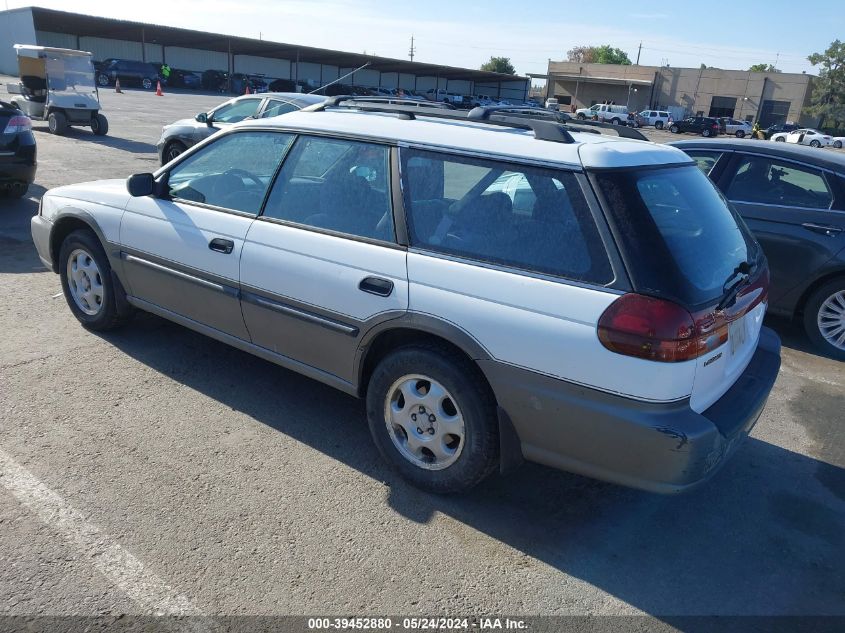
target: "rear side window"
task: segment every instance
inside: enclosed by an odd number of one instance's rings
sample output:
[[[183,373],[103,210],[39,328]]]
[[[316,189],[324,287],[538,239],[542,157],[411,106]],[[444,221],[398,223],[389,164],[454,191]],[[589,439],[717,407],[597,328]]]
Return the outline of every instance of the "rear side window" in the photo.
[[[693,151],[687,151],[687,154],[695,161],[697,166],[705,175],[709,174],[722,155],[722,152],[714,151],[697,150]]]
[[[613,280],[613,273],[597,229],[574,175],[565,172],[414,150],[402,150],[403,186],[411,246],[477,261],[498,264],[590,283],[605,284]]]
[[[708,179],[695,166],[653,169],[608,171],[597,174],[596,179],[607,203],[609,214],[617,229],[617,234],[623,246],[630,274],[638,291],[669,298],[689,307],[701,305],[721,297],[724,285],[742,261],[755,262],[759,256],[759,248],[742,221],[729,210],[727,202]]]
[[[822,172],[790,163],[757,156],[743,156],[738,166],[727,193],[729,199],[738,202],[779,205],[815,209],[829,209],[834,198]]]

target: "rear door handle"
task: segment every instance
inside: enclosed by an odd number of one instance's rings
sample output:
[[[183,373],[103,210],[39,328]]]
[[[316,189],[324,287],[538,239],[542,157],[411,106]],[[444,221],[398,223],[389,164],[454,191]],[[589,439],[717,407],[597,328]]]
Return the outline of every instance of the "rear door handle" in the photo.
[[[359,289],[365,292],[376,295],[385,297],[389,296],[392,292],[394,285],[392,281],[385,279],[371,276],[363,279],[359,284]]]
[[[220,238],[213,238],[209,243],[209,249],[218,252],[225,254],[231,254],[234,248],[234,243],[232,240]]]
[[[813,232],[821,234],[828,236],[832,236],[836,234],[840,233],[844,230],[838,227],[822,225],[811,223],[803,223],[802,227]]]

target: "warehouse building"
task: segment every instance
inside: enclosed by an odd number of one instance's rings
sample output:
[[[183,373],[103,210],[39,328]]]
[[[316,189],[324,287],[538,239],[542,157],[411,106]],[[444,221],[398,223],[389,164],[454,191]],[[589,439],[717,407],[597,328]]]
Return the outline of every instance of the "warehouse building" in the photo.
[[[792,121],[809,126],[815,125],[818,121],[801,114],[811,97],[813,76],[805,74],[752,72],[711,68],[679,68],[632,65],[589,64],[550,61],[547,75],[534,77],[547,79],[548,95],[558,97],[562,109],[581,108],[604,102],[626,105],[631,112],[650,108],[669,109],[676,118],[690,115],[731,117],[751,121],[759,120],[762,126]]]
[[[192,71],[218,70],[230,73],[261,74],[269,78],[302,81],[316,88],[335,80],[366,64],[366,68],[344,79],[342,83],[367,87],[402,88],[422,92],[436,88],[463,95],[483,95],[521,103],[528,98],[529,82],[527,78],[475,70],[423,63],[203,32],[193,30],[98,17],[34,7],[0,11],[0,73],[14,75],[18,72],[14,43],[31,44],[91,51],[96,61],[112,58],[167,64],[172,67]]]

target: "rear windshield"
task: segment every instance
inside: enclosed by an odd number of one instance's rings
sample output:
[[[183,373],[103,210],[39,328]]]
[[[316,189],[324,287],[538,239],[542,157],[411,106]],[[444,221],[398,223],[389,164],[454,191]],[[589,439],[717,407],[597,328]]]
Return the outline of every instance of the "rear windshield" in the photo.
[[[596,178],[610,209],[611,221],[616,224],[618,238],[621,242],[631,277],[637,291],[669,298],[689,307],[705,305],[721,297],[726,282],[733,277],[739,264],[746,261],[755,263],[760,255],[759,247],[743,222],[729,207],[728,203],[706,176],[695,166],[601,172]]]

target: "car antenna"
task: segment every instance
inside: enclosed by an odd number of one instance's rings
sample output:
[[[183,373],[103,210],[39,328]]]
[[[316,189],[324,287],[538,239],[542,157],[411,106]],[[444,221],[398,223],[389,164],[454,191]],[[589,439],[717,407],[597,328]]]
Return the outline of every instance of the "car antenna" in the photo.
[[[339,82],[349,76],[353,74],[370,66],[372,62],[366,62],[365,64],[338,78],[306,94],[314,94],[334,84]]]

